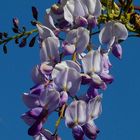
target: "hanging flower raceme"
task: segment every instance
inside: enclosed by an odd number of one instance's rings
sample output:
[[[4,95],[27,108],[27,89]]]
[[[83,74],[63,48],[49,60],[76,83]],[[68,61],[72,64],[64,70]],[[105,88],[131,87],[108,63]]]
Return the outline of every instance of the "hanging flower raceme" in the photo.
[[[111,21],[107,23],[106,24],[101,31],[99,35],[99,39],[101,44],[107,44],[109,46],[109,50],[111,47],[112,51],[112,52],[116,57],[121,58],[122,56],[122,49],[120,43],[119,45],[119,40],[126,40],[128,36],[128,32],[125,26],[125,25],[122,24],[122,23],[114,21]]]
[[[101,14],[101,8],[102,8],[100,0],[59,0],[57,4],[52,5],[49,9],[46,10],[44,26],[38,21],[36,25],[39,34],[40,58],[41,62],[32,69],[32,79],[35,85],[35,86],[31,88],[29,93],[24,93],[22,97],[25,104],[29,110],[20,117],[29,125],[28,134],[33,137],[34,140],[62,140],[58,135],[58,127],[60,124],[61,119],[65,119],[66,126],[72,129],[72,133],[75,140],[84,140],[84,137],[95,140],[99,132],[99,130],[93,121],[98,118],[102,111],[101,101],[102,97],[100,93],[100,89],[106,90],[108,84],[112,83],[113,79],[112,75],[110,73],[111,64],[109,58],[110,50],[118,58],[122,58],[122,49],[120,44],[120,40],[125,40],[128,36],[128,32],[125,26],[118,21],[106,21],[104,26],[99,34],[99,40],[101,45],[105,44],[108,48],[106,50],[101,47],[94,49],[92,44],[92,36],[96,31],[92,33],[92,29],[98,24],[97,19]],[[52,112],[57,112],[59,117],[55,125],[55,129],[53,133],[43,127],[48,117],[52,115]],[[80,91],[80,87],[84,87],[86,90]],[[78,92],[82,92],[82,95]]]

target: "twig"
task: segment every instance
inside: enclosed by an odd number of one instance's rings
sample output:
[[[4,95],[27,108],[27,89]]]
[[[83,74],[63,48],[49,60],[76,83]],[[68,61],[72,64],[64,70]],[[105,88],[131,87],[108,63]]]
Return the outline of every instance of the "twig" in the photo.
[[[39,32],[38,31],[37,29],[33,29],[33,30],[22,33],[16,35],[8,38],[4,40],[0,41],[0,45],[6,43],[7,43],[12,40],[20,38],[24,36],[26,36],[30,35],[35,32]]]

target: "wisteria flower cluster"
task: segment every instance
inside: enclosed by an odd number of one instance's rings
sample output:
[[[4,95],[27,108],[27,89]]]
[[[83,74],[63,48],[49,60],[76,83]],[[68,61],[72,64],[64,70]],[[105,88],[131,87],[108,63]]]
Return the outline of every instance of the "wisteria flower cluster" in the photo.
[[[31,88],[29,92],[23,94],[23,101],[29,110],[20,117],[29,125],[28,134],[33,137],[34,140],[62,140],[58,133],[58,129],[61,119],[64,119],[66,126],[72,130],[72,134],[75,140],[82,140],[86,137],[92,140],[95,140],[100,131],[93,121],[98,118],[102,111],[102,95],[100,92],[107,89],[107,86],[113,82],[113,77],[110,73],[110,69],[112,65],[109,59],[109,54],[113,54],[117,58],[121,59],[122,55],[122,48],[119,40],[126,40],[128,36],[128,32],[124,24],[122,24],[120,20],[108,20],[102,28],[99,34],[100,45],[95,47],[92,42],[92,31],[98,28],[98,19],[101,15],[102,7],[100,0],[60,0],[49,9],[46,10],[44,25],[37,21],[36,26],[39,33],[39,37],[38,41],[40,48],[40,63],[33,68],[32,73],[32,79],[35,85],[35,86]],[[53,111],[59,115],[54,132],[50,132],[48,129],[44,128],[44,124],[51,115]],[[79,89],[83,87],[88,90],[83,92]],[[61,33],[64,33],[63,38],[60,38]]]

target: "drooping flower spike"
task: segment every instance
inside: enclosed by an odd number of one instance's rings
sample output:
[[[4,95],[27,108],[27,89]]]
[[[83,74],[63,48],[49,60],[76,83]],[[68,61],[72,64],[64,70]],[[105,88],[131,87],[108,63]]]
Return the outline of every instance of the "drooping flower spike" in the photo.
[[[102,107],[101,102],[102,98],[101,91],[106,89],[108,85],[112,83],[114,79],[110,73],[110,69],[112,65],[109,59],[110,51],[118,58],[122,58],[122,49],[120,44],[120,40],[126,40],[128,36],[128,32],[125,26],[119,21],[106,21],[105,26],[101,30],[99,34],[99,40],[102,47],[93,47],[92,42],[92,32],[95,26],[100,22],[100,18],[102,6],[100,0],[59,0],[58,2],[46,10],[44,26],[38,21],[36,25],[39,35],[38,41],[40,49],[40,63],[33,68],[32,73],[32,79],[35,86],[30,89],[29,93],[24,93],[22,97],[25,104],[29,111],[23,114],[21,117],[29,126],[28,133],[35,140],[62,140],[58,135],[58,127],[60,124],[61,119],[64,119],[67,127],[71,128],[73,136],[75,140],[82,140],[86,137],[89,139],[96,140],[99,130],[95,124],[94,120],[98,118],[102,111]],[[43,127],[48,118],[53,112],[58,113],[58,119],[56,122],[54,132],[51,132]],[[102,45],[107,45],[107,50],[103,49]],[[64,34],[61,38],[61,33]],[[83,88],[86,90],[79,90]]]

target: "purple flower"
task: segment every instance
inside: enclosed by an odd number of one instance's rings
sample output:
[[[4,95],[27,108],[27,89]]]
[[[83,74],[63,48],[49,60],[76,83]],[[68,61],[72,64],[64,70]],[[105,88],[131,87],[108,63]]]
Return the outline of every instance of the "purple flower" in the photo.
[[[41,106],[40,100],[39,99],[41,95],[44,91],[45,90],[45,86],[43,83],[42,85],[38,85],[31,89],[30,93],[24,93],[22,96],[23,101],[28,108],[33,108]]]
[[[67,108],[65,112],[65,122],[68,127],[73,128],[75,126],[79,125],[81,126],[85,124],[87,120],[86,111],[87,106],[85,102],[81,100],[77,101],[73,101]]]
[[[62,91],[61,93],[60,91],[60,106],[64,105],[68,100],[68,93],[66,91]]]
[[[107,23],[106,24],[102,30],[101,31],[99,35],[99,39],[101,43],[102,44],[106,44],[110,46],[112,46],[114,42],[118,42],[118,40],[126,40],[128,36],[128,32],[125,26],[121,23],[115,21],[111,21]]]
[[[96,97],[92,99],[88,102],[87,111],[88,121],[87,122],[91,123],[91,121],[97,119],[100,114],[101,114],[102,110],[101,102],[102,96],[101,95],[97,95]]]
[[[65,91],[66,92],[70,94],[68,95],[74,96],[76,94],[80,87],[81,81],[81,77],[80,73],[81,69],[78,64],[77,64],[74,62],[70,60],[68,61],[64,61],[60,63],[56,64],[52,72],[52,78],[54,81],[55,86],[56,84],[56,89],[61,92],[61,91]],[[63,76],[63,80],[62,78]]]
[[[62,30],[66,31],[67,30],[68,30],[71,25],[64,17],[64,8],[60,5],[58,5],[54,4],[50,9],[46,9],[45,22],[45,26],[46,26],[52,30],[57,33],[58,31],[58,33]]]
[[[40,43],[41,47],[40,48],[40,54],[41,62],[47,61],[48,62],[53,66],[54,65],[60,61],[59,50],[60,43],[58,38],[55,35],[52,30],[48,28],[45,26],[38,24],[37,23],[37,27],[38,29],[41,42]]]
[[[80,73],[79,73],[75,70],[71,68],[66,68],[60,72],[54,80],[55,85],[56,85],[58,90],[60,91],[64,91],[68,93],[70,94],[68,95],[74,96],[75,96],[75,95],[79,89],[80,87],[81,82],[81,78]],[[62,78],[63,76],[63,80]]]
[[[77,27],[78,27],[82,26],[83,27],[88,25],[88,23],[87,19],[81,16],[79,16],[75,18],[75,23]]]
[[[43,129],[42,128],[41,132],[33,137],[34,139],[35,140],[61,140],[61,138],[57,135],[53,136],[53,135],[49,130]]]
[[[33,68],[32,73],[32,78],[33,82],[37,84],[41,84],[49,82],[49,81],[51,77],[50,78],[51,74],[51,73],[53,69],[53,68],[48,62],[44,62],[40,65],[38,65]]]
[[[112,46],[112,51],[113,55],[120,59],[122,58],[122,48],[120,44],[118,43],[114,43]]]
[[[61,3],[62,8],[63,6],[64,11],[64,15],[65,21],[66,19],[69,23],[74,24],[72,23],[76,20],[74,19],[81,16],[82,17],[89,17],[87,16],[91,15],[95,17],[96,17],[100,16],[101,12],[101,4],[99,0],[66,0],[68,1],[62,0]]]
[[[48,115],[49,114],[53,111],[58,107],[60,101],[60,97],[59,93],[54,90],[50,89],[52,90],[49,90],[46,94],[46,92],[42,94],[42,96],[40,98],[41,105],[43,106],[43,110],[42,110],[34,124],[29,128],[28,133],[29,135],[33,136],[37,134],[39,130],[41,130],[40,126],[38,129],[39,124],[42,122],[44,122],[44,119],[45,121]]]
[[[99,134],[99,129],[97,128],[95,124],[90,124],[88,123],[86,124],[82,127],[85,134],[89,139],[95,140],[97,136],[98,132]]]
[[[29,135],[33,136],[34,140],[55,140],[55,138],[58,138],[58,140],[62,140],[61,139],[58,135],[54,136],[53,135],[51,132],[43,128],[43,124],[44,124],[46,120],[48,115],[47,111],[40,107],[32,109],[31,110],[23,114],[21,117],[24,121],[26,123],[30,126],[31,126],[29,130],[28,129]],[[34,125],[35,127],[33,127]],[[36,126],[35,125],[36,123]]]
[[[60,19],[60,13],[59,15],[56,13],[59,13],[57,12],[61,10],[58,10],[58,6],[56,5],[54,5],[54,7],[53,5],[51,9],[46,9],[45,20],[45,26],[51,29],[52,30],[60,30],[56,27],[55,23],[56,21],[56,17],[57,19],[59,17]],[[56,14],[54,14],[55,11]],[[63,12],[62,9],[61,11]],[[56,15],[58,16],[55,16]]]
[[[44,85],[40,85],[38,86],[33,89],[32,89],[30,93],[24,93],[23,96],[23,100],[26,106],[30,108],[41,107],[45,107],[45,109],[47,109],[49,113],[53,111],[59,106],[60,100],[60,93],[53,88],[52,85],[48,85],[47,87]]]
[[[100,53],[100,49],[99,49],[95,51],[93,50],[92,50],[87,54],[83,57],[82,62],[83,72],[84,70],[85,75],[87,75],[85,80],[91,81],[95,88],[100,88],[105,89],[106,87],[105,83],[104,82],[101,78],[99,74],[101,73],[102,69],[102,57]]]
[[[48,115],[52,112],[59,106],[60,100],[60,96],[59,92],[58,92],[50,86],[43,88],[43,91],[41,86],[37,86],[30,91],[33,91],[29,94],[25,94],[23,95],[23,99],[27,107],[31,108],[31,110],[23,115],[22,116],[25,122],[31,126],[28,131],[28,134],[32,136],[33,136],[39,133],[42,128],[42,125],[45,121]]]
[[[106,23],[105,27],[102,29],[99,35],[99,39],[101,44],[107,44],[109,47],[109,49],[112,48],[112,52],[117,58],[121,58],[122,54],[122,49],[120,45],[119,43],[118,45],[118,41],[121,40],[126,40],[128,36],[128,32],[125,26],[126,25],[124,25],[121,23],[115,21],[111,21],[107,23]]]
[[[42,94],[40,97],[40,101],[41,105],[47,109],[49,113],[54,111],[59,105],[60,101],[60,93],[54,89],[53,88],[51,89],[46,89]]]
[[[89,42],[89,31],[86,29],[82,27],[79,27],[79,28],[71,30],[72,31],[69,31],[66,37],[65,43],[64,41],[63,44],[63,48],[65,53],[68,54],[73,54],[74,52],[78,53],[82,53],[86,48]]]
[[[39,107],[35,108],[34,108],[22,115],[21,117],[24,121],[24,122],[30,126],[33,126],[35,123],[37,125],[33,128],[35,129],[32,129],[31,133],[32,131],[32,135],[36,135],[37,134],[41,131],[44,121],[42,118],[37,124],[36,123],[38,119],[38,118],[43,110],[43,108]],[[46,114],[48,115],[47,112]]]
[[[98,118],[98,117],[101,113],[102,112],[101,101],[102,96],[98,95],[96,97],[90,100],[89,101],[87,105],[87,116],[88,120],[87,118],[87,123],[82,126],[84,132],[86,136],[90,139],[91,139],[95,140],[97,136],[97,135],[99,132],[98,128],[96,126],[93,121]]]
[[[84,135],[83,128],[79,125],[77,125],[73,127],[72,130],[73,136],[75,139],[76,140],[84,140]]]
[[[97,18],[96,20],[95,16],[89,15],[88,19],[87,17],[88,24],[89,26],[94,28],[95,26],[96,28],[97,22]]]
[[[75,70],[80,73],[81,71],[81,69],[79,65],[71,60],[64,60],[66,61],[62,61],[61,63],[56,64],[53,70],[51,76],[52,74],[52,79],[56,78],[57,76],[57,74],[58,76],[60,72],[66,68],[70,68]]]
[[[47,38],[49,37],[53,37],[56,38],[55,34],[54,33],[50,28],[40,24],[38,24],[36,25],[39,33],[39,37],[41,41],[42,41]],[[58,45],[59,45],[59,44],[58,43]]]
[[[101,104],[101,100],[102,96],[98,95],[94,98],[89,100],[89,101],[87,104],[86,102],[81,100],[77,101],[73,101],[66,109],[65,114],[65,121],[66,125],[70,128],[72,128],[72,131],[75,139],[78,140],[82,140],[84,135],[85,134],[88,138],[93,139],[95,140],[97,135],[99,132],[99,131],[95,125],[93,121],[98,118],[98,117],[101,113],[102,109]]]
[[[112,83],[114,79],[112,75],[109,74],[109,70],[112,65],[111,65],[108,55],[108,53],[103,53],[102,56],[102,69],[100,73],[100,76],[103,81],[108,84]]]

